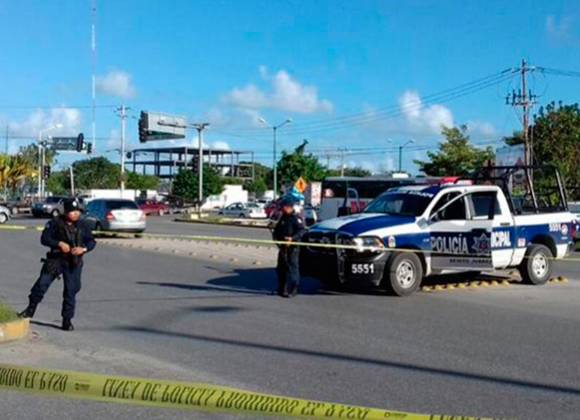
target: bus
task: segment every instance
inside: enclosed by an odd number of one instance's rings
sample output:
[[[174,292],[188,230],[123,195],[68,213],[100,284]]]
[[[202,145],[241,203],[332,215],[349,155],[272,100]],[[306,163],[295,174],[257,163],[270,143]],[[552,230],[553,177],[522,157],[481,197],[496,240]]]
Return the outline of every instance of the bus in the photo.
[[[391,188],[396,187],[415,184],[422,184],[434,182],[439,182],[429,178],[412,178],[390,177],[328,177],[322,183],[321,191],[322,195],[320,208],[318,216],[320,221],[340,216],[358,213],[363,211],[367,204],[383,192]]]

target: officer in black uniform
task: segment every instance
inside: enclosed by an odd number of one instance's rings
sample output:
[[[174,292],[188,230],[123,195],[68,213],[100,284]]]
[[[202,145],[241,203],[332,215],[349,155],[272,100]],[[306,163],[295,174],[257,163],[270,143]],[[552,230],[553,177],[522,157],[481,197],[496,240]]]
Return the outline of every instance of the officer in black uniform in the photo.
[[[288,243],[279,245],[279,251],[277,263],[278,289],[278,295],[282,297],[294,297],[297,293],[300,279],[299,262],[299,257],[300,251],[298,246],[291,245],[292,242],[300,241],[305,230],[303,222],[300,216],[295,213],[294,208],[294,200],[290,197],[284,197],[281,202],[282,214],[273,232],[274,240],[287,242]]]
[[[62,329],[71,332],[74,328],[71,322],[75,312],[76,296],[81,287],[81,276],[83,264],[83,255],[93,249],[96,244],[91,231],[80,219],[82,210],[79,202],[75,199],[67,199],[64,203],[64,215],[53,219],[46,224],[41,236],[41,244],[51,249],[47,253],[39,278],[32,287],[29,297],[29,306],[18,315],[23,318],[32,318],[38,305],[54,280],[62,275],[64,284],[62,311]]]

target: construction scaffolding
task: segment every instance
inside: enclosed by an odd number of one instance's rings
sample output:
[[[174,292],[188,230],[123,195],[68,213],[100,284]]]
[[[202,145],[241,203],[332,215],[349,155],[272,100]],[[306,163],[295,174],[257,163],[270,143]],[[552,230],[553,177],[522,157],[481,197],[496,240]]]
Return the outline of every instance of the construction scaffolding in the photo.
[[[147,148],[134,149],[131,153],[131,162],[133,171],[156,176],[163,179],[172,180],[181,169],[189,169],[197,173],[199,166],[199,148],[181,146],[179,147]],[[255,176],[254,152],[222,149],[204,149],[202,153],[204,165],[217,169],[222,176],[236,178],[243,180],[253,180]]]

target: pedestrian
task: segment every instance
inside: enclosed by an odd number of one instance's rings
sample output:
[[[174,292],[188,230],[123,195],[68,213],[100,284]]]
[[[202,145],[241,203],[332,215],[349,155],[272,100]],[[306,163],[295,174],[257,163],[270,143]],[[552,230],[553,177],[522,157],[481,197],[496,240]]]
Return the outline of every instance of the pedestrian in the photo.
[[[305,230],[303,222],[300,216],[294,211],[294,199],[288,196],[281,199],[281,206],[282,214],[274,229],[273,234],[274,240],[279,241],[283,241],[286,243],[278,245],[279,249],[277,264],[278,289],[277,290],[279,296],[284,297],[294,297],[297,293],[300,280],[299,261],[299,257],[300,251],[299,247],[291,243],[300,241]]]
[[[64,204],[64,215],[54,218],[46,224],[41,236],[41,244],[50,248],[46,255],[39,277],[30,291],[28,307],[18,315],[23,318],[32,318],[38,305],[53,281],[62,275],[63,281],[62,329],[66,331],[75,330],[71,321],[75,314],[76,296],[81,287],[81,276],[83,264],[83,255],[95,248],[96,244],[91,231],[81,219],[81,208],[78,199],[65,199]]]

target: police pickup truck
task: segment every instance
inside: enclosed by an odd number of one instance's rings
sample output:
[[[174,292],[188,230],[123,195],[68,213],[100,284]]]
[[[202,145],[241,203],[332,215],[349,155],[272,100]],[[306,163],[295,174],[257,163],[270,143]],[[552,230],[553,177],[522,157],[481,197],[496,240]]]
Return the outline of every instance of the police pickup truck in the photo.
[[[539,192],[532,187],[533,167],[489,167],[469,181],[456,181],[440,185],[413,185],[389,189],[372,201],[362,213],[331,219],[314,225],[304,236],[301,257],[301,269],[304,275],[315,277],[328,284],[363,283],[384,288],[399,296],[409,295],[419,288],[424,277],[428,275],[517,268],[525,284],[543,285],[550,278],[554,259],[564,258],[573,248],[574,216],[567,210],[565,194],[558,172],[553,170],[556,186],[550,189],[544,181]]]

